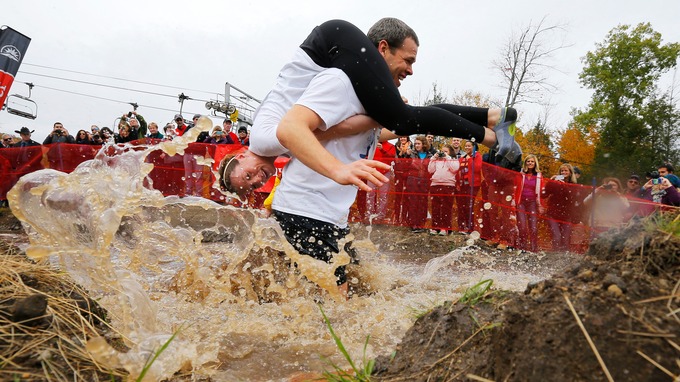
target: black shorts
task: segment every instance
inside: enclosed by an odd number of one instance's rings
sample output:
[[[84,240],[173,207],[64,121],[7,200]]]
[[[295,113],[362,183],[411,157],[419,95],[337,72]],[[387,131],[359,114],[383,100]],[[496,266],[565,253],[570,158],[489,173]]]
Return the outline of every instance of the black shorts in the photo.
[[[340,252],[338,242],[349,234],[349,228],[340,228],[332,224],[311,218],[291,214],[274,210],[273,213],[279,223],[288,242],[300,253],[329,263],[333,255]],[[345,266],[341,266],[336,269],[335,274],[337,278],[337,285],[343,284],[347,281]],[[351,246],[351,241],[344,245],[344,250],[355,260],[355,251]]]

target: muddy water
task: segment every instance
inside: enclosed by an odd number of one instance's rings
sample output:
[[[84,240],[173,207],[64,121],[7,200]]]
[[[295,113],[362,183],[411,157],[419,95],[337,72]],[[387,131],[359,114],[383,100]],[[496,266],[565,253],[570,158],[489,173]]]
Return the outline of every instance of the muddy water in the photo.
[[[321,305],[353,359],[360,360],[367,337],[366,358],[391,352],[419,314],[447,300],[455,299],[469,285],[490,277],[500,289],[523,290],[528,282],[544,278],[556,269],[544,265],[540,255],[506,256],[480,251],[475,245],[436,254],[426,249],[415,255],[402,252],[393,238],[402,235],[395,227],[355,227],[361,264],[350,268],[350,280],[355,294],[348,302],[336,298],[331,266],[297,255],[284,240],[275,222],[251,211],[222,206],[202,199],[167,197],[143,187],[143,179],[151,169],[144,162],[147,151],[126,151],[113,158],[101,154],[68,175],[45,169],[22,178],[9,196],[13,211],[23,222],[29,237],[27,253],[34,258],[47,257],[87,289],[108,311],[116,329],[122,334],[131,351],[120,354],[98,339],[88,342],[88,348],[102,363],[128,369],[132,375],[138,375],[148,357],[176,332],[167,350],[161,354],[145,380],[168,378],[179,370],[192,371],[224,381],[280,381],[298,372],[328,370],[327,361],[346,367],[320,314]],[[345,253],[336,259],[339,264],[349,261]],[[434,236],[425,240],[444,240]]]

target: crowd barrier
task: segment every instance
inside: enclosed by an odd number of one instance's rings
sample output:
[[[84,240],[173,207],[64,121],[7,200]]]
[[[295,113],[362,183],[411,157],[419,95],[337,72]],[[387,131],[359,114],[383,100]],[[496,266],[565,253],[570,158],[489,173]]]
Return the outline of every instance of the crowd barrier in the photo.
[[[523,176],[519,173],[485,163],[479,163],[467,179],[472,186],[463,184],[453,187],[431,185],[431,176],[427,170],[429,160],[388,158],[383,160],[393,166],[393,171],[386,174],[391,181],[369,192],[360,191],[350,213],[350,221],[378,224],[400,225],[418,229],[469,232],[477,231],[482,238],[525,250],[567,250],[575,252],[584,252],[593,236],[607,228],[593,224],[592,211],[597,208],[598,198],[592,203],[583,203],[587,196],[593,192],[593,187],[542,179],[540,207],[534,212],[517,203]],[[222,145],[191,143],[182,155],[170,156],[158,150],[148,155],[146,160],[155,166],[147,179],[146,186],[161,191],[164,195],[199,196],[219,202],[225,202],[225,196],[214,188],[216,170],[221,157],[246,149],[240,145]],[[49,168],[69,173],[82,162],[93,158],[101,147],[97,146],[60,143],[33,147],[0,149],[0,200],[6,199],[6,194],[22,175],[44,168]],[[622,223],[634,216],[644,216],[665,207],[642,199],[627,199],[631,206],[625,212]],[[250,207],[259,208],[271,189],[273,181],[255,191],[249,202]],[[215,159],[212,167],[199,164],[195,156]],[[157,140],[140,140],[132,144],[154,144]]]

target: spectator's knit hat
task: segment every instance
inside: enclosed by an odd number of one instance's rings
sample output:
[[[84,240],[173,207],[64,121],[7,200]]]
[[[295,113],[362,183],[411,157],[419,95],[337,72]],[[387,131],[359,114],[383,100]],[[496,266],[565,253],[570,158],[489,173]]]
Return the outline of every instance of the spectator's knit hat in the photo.
[[[639,182],[640,181],[640,177],[638,175],[634,174],[633,174],[628,178],[631,179],[635,180]]]
[[[175,114],[174,118],[172,119],[175,121],[179,119],[182,119],[183,121],[183,116],[180,114]]]
[[[224,123],[232,124],[232,123],[231,119],[227,118],[225,118],[223,122]]]
[[[579,175],[583,174],[582,173],[579,167],[574,166],[574,173]]]
[[[244,126],[242,126],[238,128],[238,133],[244,132],[247,133],[248,131],[246,127]]]
[[[15,130],[15,133],[24,134],[28,135],[32,134],[35,130],[30,130],[26,127],[23,127],[19,130]]]
[[[664,176],[666,177],[665,178],[669,180],[672,185],[677,188],[678,187],[680,187],[680,179],[677,175],[673,174],[668,174]]]
[[[197,119],[199,119],[201,116],[201,114],[195,114],[192,119],[192,120]]]

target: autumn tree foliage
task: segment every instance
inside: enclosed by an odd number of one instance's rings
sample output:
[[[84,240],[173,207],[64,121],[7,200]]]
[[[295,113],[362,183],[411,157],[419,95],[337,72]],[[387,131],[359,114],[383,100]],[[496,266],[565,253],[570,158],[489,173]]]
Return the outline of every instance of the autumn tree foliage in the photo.
[[[593,166],[595,155],[595,149],[599,142],[599,134],[594,125],[582,126],[572,123],[563,131],[559,131],[559,137],[556,142],[557,146],[556,150],[558,154],[560,163],[569,163],[580,168],[583,173],[583,177],[588,178],[593,172]]]

